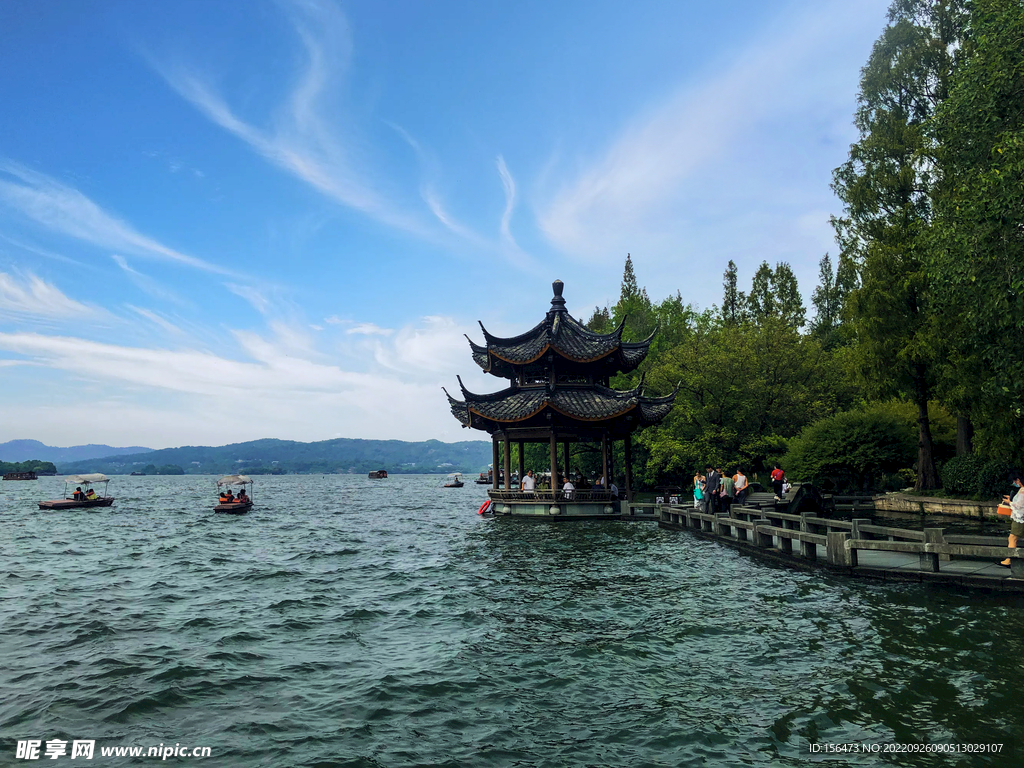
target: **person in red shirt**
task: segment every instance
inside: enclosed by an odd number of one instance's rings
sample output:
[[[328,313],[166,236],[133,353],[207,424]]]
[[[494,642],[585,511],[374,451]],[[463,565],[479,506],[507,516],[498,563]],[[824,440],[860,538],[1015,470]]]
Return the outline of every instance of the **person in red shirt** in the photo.
[[[771,480],[776,500],[781,500],[783,491],[782,490],[785,478],[785,474],[778,464],[776,464],[771,474]]]

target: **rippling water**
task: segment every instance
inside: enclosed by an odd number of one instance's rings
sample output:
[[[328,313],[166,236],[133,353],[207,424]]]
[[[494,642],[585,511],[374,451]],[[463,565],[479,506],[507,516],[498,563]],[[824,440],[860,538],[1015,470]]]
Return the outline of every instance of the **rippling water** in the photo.
[[[0,765],[14,764],[17,739],[96,739],[96,764],[139,764],[145,759],[100,757],[100,746],[173,744],[210,746],[213,766],[566,766],[1017,765],[1024,748],[1024,708],[1020,691],[1024,641],[1024,603],[1018,598],[956,592],[949,588],[853,581],[777,568],[684,532],[660,531],[653,523],[585,522],[571,524],[482,518],[475,514],[485,488],[441,489],[438,477],[397,476],[381,482],[346,476],[257,477],[254,512],[242,517],[214,515],[212,477],[114,478],[115,507],[96,511],[40,512],[32,502],[60,493],[62,482],[6,483],[0,492],[4,533],[0,545]],[[809,743],[1003,743],[998,755],[878,754],[870,757],[810,754]]]

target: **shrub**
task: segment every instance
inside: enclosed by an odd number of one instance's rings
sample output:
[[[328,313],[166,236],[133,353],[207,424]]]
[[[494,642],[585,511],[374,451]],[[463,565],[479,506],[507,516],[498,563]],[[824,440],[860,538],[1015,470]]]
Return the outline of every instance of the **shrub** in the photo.
[[[980,480],[983,469],[986,465],[985,460],[973,454],[968,454],[961,456],[956,456],[948,460],[942,467],[940,475],[943,487],[947,493],[955,495],[972,496],[980,493]]]
[[[843,491],[873,489],[891,482],[886,477],[912,465],[916,457],[917,447],[916,429],[903,418],[887,409],[874,408],[860,411],[840,413],[811,424],[791,441],[783,465],[790,477]]]
[[[983,499],[1001,498],[1004,494],[1011,494],[1011,484],[1014,478],[1015,471],[1013,466],[1003,460],[993,460],[984,464],[979,473],[977,492]]]

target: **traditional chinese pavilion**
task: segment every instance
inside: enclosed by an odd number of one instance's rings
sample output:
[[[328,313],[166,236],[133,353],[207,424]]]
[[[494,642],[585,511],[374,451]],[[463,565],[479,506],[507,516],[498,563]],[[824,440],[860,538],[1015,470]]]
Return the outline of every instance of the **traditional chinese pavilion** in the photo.
[[[490,495],[495,513],[504,514],[585,517],[619,516],[619,507],[608,487],[562,493],[562,479],[571,476],[570,443],[600,443],[604,478],[614,478],[611,448],[615,441],[624,441],[624,487],[619,497],[631,498],[631,433],[659,422],[672,410],[675,394],[649,398],[642,393],[643,382],[635,389],[622,391],[609,388],[609,379],[617,373],[634,371],[647,356],[653,336],[641,342],[622,342],[624,322],[608,335],[593,332],[566,312],[562,281],[554,281],[551,307],[542,321],[528,332],[508,339],[492,335],[481,325],[485,342],[482,346],[469,340],[474,361],[486,372],[510,382],[509,388],[490,394],[472,394],[459,382],[464,400],[455,399],[445,390],[453,414],[465,427],[484,430],[492,435],[494,467],[499,468],[499,449],[503,446],[504,488],[499,487],[499,471],[494,471]],[[524,444],[547,443],[550,448],[550,471],[554,486],[528,493],[511,489],[511,443],[518,443],[518,477],[524,476]],[[559,469],[557,446],[563,444],[563,466]]]

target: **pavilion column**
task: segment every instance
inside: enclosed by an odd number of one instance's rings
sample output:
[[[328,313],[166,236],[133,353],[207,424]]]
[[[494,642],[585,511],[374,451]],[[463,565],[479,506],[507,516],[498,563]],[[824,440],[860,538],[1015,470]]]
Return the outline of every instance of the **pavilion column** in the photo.
[[[517,442],[518,452],[518,474],[520,485],[520,489],[522,489],[522,483],[525,473],[524,442],[521,440]]]
[[[492,490],[498,490],[498,485],[499,460],[498,439],[496,434],[492,439]]]
[[[557,455],[557,440],[553,427],[550,437],[550,458],[551,480],[551,487],[553,498],[557,498],[554,495],[556,489],[558,468]]]
[[[564,459],[564,476],[567,480],[569,478],[571,469],[570,460],[569,441],[563,441]]]
[[[608,469],[609,475],[608,474],[609,489],[615,473],[614,458],[614,439],[609,438],[608,459]]]
[[[627,434],[624,440],[624,453],[625,475],[625,497],[628,503],[632,501],[631,462],[631,435]]]
[[[602,432],[601,438],[602,456],[602,474],[604,481],[604,490],[608,490],[610,486],[608,453],[608,438],[606,432]]]
[[[504,440],[504,485],[506,490],[511,490],[511,442],[506,432]]]

